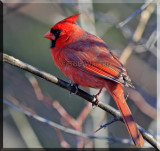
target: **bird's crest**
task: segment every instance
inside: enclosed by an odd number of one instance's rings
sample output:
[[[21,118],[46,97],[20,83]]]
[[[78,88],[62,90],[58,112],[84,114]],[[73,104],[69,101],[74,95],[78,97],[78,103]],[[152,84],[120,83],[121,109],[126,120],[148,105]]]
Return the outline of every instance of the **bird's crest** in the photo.
[[[61,21],[62,22],[66,22],[75,23],[77,19],[80,14],[76,14],[76,15],[71,16]]]

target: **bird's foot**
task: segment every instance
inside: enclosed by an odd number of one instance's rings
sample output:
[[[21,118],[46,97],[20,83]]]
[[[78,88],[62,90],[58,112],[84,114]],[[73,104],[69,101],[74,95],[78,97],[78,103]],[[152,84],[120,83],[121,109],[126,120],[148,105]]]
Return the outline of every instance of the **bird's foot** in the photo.
[[[70,82],[70,86],[71,90],[70,89],[70,94],[73,93],[77,94],[78,92],[78,84],[74,83],[75,82]]]
[[[98,97],[100,94],[102,90],[102,87],[96,95],[93,95],[95,99],[96,99],[94,103],[92,103],[92,108],[94,108],[98,106],[99,102],[99,98]]]
[[[96,101],[92,102],[92,107],[93,109],[98,106],[99,102],[98,96],[97,95],[93,95],[95,99],[95,100]]]

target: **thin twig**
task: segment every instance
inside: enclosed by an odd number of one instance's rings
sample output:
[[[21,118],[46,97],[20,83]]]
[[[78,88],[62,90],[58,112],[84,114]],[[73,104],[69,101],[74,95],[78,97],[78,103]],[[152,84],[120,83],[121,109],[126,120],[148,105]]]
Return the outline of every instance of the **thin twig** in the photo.
[[[112,119],[105,124],[101,125],[100,126],[95,132],[96,133],[97,132],[103,128],[104,128],[113,123],[119,120],[115,118],[114,118]]]
[[[37,113],[30,108],[28,108],[28,107],[21,104],[21,106],[19,103],[17,99],[9,95],[8,97],[7,95],[7,99],[13,104],[25,111],[29,112],[33,115],[37,115]],[[64,148],[70,148],[70,145],[64,140],[63,135],[62,135],[60,130],[54,127],[52,127],[56,132],[58,138],[60,142],[60,145]]]
[[[17,67],[27,71],[36,75],[59,86],[65,89],[74,93],[76,91],[74,87],[70,86],[70,84],[50,74],[40,70],[32,66],[17,59],[13,57],[3,53],[3,61]],[[149,142],[153,147],[157,149],[160,148],[160,146],[159,142],[156,141],[150,133],[145,130],[137,124],[137,125],[139,128],[141,133],[145,140]],[[98,107],[99,107],[105,111],[109,113],[121,121],[123,121],[122,116],[121,118],[120,112],[115,109],[109,105],[101,102],[99,102]],[[75,94],[77,95],[92,103],[96,105],[95,102],[97,101],[95,97],[80,89],[77,90],[79,91]]]
[[[82,125],[84,121],[89,113],[91,109],[91,106],[89,106],[89,101],[88,103],[83,109],[77,119],[73,118],[64,108],[57,100],[55,100],[48,96],[45,96],[42,92],[41,88],[39,86],[38,82],[35,77],[34,77],[30,74],[26,74],[26,75],[30,82],[33,88],[36,95],[37,99],[47,104],[52,106],[55,110],[56,109],[60,116],[75,129],[77,130],[81,130],[82,129]]]
[[[138,14],[146,8],[147,6],[151,4],[154,0],[147,0],[140,8],[136,10],[133,14],[123,21],[118,24],[117,27],[117,28],[121,28],[131,20]]]
[[[5,100],[3,100],[3,103],[7,105],[12,107],[28,116],[33,118],[34,119],[38,121],[46,124],[50,126],[59,129],[57,130],[61,130],[67,133],[79,136],[86,138],[96,139],[100,139],[105,140],[105,139],[109,141],[115,141],[116,143],[116,139],[118,142],[126,142],[123,140],[128,140],[129,143],[129,139],[124,139],[112,137],[101,136],[97,136],[84,133],[78,131],[73,129],[68,128],[54,122],[40,116],[35,114],[32,114],[32,113],[21,108]]]
[[[153,119],[156,119],[159,114],[160,116],[160,111],[157,111],[159,110],[155,108],[150,105],[138,91],[127,87],[125,87],[124,92],[125,95],[128,94],[130,95],[128,96],[135,104],[142,112]],[[153,112],[150,112],[151,111]]]
[[[41,90],[38,84],[38,81],[33,76],[29,75],[27,75],[28,78],[30,82],[31,83],[37,98],[41,101],[47,104],[52,106],[59,114],[63,119],[67,121],[70,125],[76,129],[76,128],[78,124],[76,120],[66,112],[66,111],[57,100],[53,100],[51,97],[47,96],[44,95]]]
[[[70,148],[70,145],[65,141],[63,136],[61,132],[58,128],[53,127],[55,130],[58,138],[60,142],[60,145],[64,148]]]
[[[134,42],[135,43],[139,42],[142,37],[143,34],[148,21],[149,21],[150,18],[155,8],[155,4],[151,4],[153,5],[149,5],[146,10],[142,12],[139,23],[137,26],[135,31],[134,32],[131,42],[129,42],[125,49],[123,51],[120,57],[120,61],[124,64],[126,64],[126,63],[128,59],[131,55],[133,51],[134,46]]]
[[[81,127],[82,127],[82,125],[84,121],[90,112],[92,108],[90,105],[90,103],[88,102],[79,115],[77,119],[77,120]]]

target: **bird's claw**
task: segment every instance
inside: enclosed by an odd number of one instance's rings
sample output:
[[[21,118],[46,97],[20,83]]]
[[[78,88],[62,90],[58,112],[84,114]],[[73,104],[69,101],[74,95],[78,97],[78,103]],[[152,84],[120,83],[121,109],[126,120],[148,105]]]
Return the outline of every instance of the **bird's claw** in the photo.
[[[71,89],[70,94],[73,93],[77,94],[78,92],[78,84],[74,83],[75,82],[70,82],[70,85]]]
[[[99,102],[98,95],[97,94],[92,96],[96,99],[94,100],[96,101],[92,102],[92,107],[93,109],[98,106]]]
[[[96,95],[93,95],[96,100],[93,104],[92,102],[92,108],[94,108],[94,106],[98,106],[99,102],[98,96],[99,96],[102,90],[102,87]]]

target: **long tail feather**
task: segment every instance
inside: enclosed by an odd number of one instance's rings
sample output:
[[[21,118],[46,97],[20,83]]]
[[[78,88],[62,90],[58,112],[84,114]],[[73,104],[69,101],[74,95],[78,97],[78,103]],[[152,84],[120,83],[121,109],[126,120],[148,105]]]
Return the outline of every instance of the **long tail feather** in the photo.
[[[142,136],[132,116],[132,114],[128,106],[124,97],[123,90],[123,89],[122,85],[117,83],[117,86],[114,82],[114,85],[110,84],[108,84],[106,85],[106,89],[107,89],[114,99],[119,109],[124,121],[130,135],[134,143],[137,147],[143,147],[144,145],[144,141]]]

